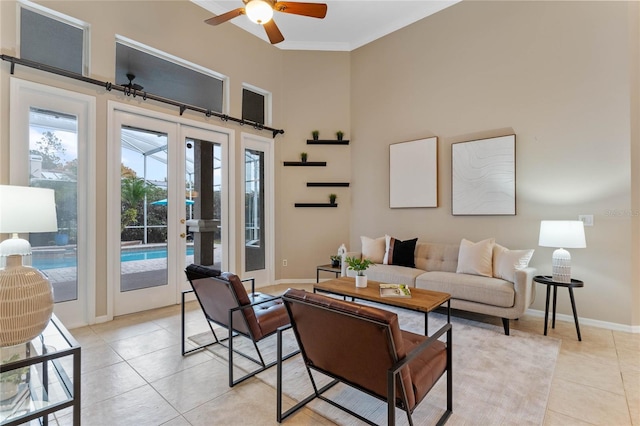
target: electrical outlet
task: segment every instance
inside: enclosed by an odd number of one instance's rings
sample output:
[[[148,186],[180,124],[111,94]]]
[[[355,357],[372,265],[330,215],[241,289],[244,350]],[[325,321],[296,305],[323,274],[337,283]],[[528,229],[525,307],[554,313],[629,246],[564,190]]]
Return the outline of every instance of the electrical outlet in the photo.
[[[283,259],[282,261],[282,265],[283,267],[287,267],[288,263],[287,264],[287,259]]]
[[[593,215],[580,215],[579,214],[578,219],[583,222],[584,226],[589,226],[589,227],[594,225],[594,219]]]

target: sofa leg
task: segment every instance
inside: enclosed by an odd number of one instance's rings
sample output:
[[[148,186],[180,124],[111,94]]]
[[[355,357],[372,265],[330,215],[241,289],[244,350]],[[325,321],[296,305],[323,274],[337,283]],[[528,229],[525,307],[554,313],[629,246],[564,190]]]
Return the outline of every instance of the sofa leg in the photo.
[[[504,329],[505,335],[510,335],[509,331],[509,319],[507,318],[502,318],[502,321]]]

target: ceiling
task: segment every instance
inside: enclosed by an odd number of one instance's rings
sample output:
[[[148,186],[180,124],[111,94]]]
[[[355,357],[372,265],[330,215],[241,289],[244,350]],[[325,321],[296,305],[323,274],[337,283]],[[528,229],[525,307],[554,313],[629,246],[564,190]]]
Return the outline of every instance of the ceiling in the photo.
[[[328,6],[327,15],[323,20],[278,12],[274,13],[274,19],[286,40],[274,46],[286,50],[305,50],[350,51],[355,49],[437,12],[460,1],[456,0],[441,1],[431,0],[330,0],[324,1]],[[242,0],[190,0],[216,15],[244,6]],[[235,25],[256,36],[268,43],[268,39],[262,26],[253,23],[245,16],[239,16],[222,25]],[[215,32],[216,27],[212,26],[210,31]],[[317,2],[313,0],[306,0],[310,2]]]

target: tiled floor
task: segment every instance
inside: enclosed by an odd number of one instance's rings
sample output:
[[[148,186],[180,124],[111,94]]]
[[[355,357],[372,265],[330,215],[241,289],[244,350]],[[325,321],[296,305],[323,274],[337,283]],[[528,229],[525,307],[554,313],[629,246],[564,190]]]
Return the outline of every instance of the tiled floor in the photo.
[[[227,387],[227,363],[204,350],[183,358],[180,353],[180,306],[173,306],[117,318],[107,323],[71,330],[82,346],[82,424],[90,426],[105,425],[262,425],[275,424],[276,391],[255,378],[233,388]],[[549,335],[562,339],[561,350],[553,377],[544,425],[640,425],[640,335],[606,330],[585,326],[581,327],[583,342],[577,341],[573,323],[558,322]],[[187,320],[189,335],[208,330],[196,303],[192,301],[189,305]],[[303,409],[285,423],[290,425],[333,424],[308,409]],[[540,334],[544,328],[542,318],[525,317],[511,323],[513,328]],[[55,416],[51,424],[70,424],[71,418],[68,411]],[[275,294],[284,291],[289,285],[260,289]],[[295,287],[310,288],[309,284]]]

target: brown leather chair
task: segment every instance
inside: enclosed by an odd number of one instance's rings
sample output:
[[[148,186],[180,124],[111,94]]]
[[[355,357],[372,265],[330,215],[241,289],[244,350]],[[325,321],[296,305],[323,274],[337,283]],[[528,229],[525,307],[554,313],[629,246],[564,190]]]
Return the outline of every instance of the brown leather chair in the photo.
[[[387,420],[389,425],[395,424],[395,407],[405,410],[410,426],[413,422],[411,414],[443,374],[447,372],[447,408],[437,424],[444,424],[452,412],[452,350],[451,345],[452,331],[451,324],[446,324],[433,335],[428,337],[401,330],[395,313],[300,290],[289,289],[282,297],[289,314],[292,327],[297,340],[314,390],[315,392],[282,414],[282,363],[278,362],[277,385],[277,422],[281,421],[315,398],[321,399],[372,425],[376,424],[324,396],[324,392],[336,384],[342,382],[386,402],[388,407]],[[321,389],[317,388],[311,369],[320,372],[335,379]],[[282,350],[282,333],[287,327],[278,330],[278,357]],[[446,343],[436,340],[446,333]]]
[[[214,344],[219,344],[228,348],[229,370],[229,387],[233,386],[276,364],[277,359],[266,365],[257,343],[267,337],[275,334],[279,326],[289,325],[289,317],[280,297],[255,292],[255,280],[251,278],[246,280],[240,280],[238,276],[232,273],[220,271],[209,267],[192,264],[187,267],[185,272],[209,325],[214,337],[213,342],[188,350],[184,349],[184,314],[183,312],[182,347],[182,356]],[[233,377],[233,353],[235,353],[259,365],[259,368],[236,380]],[[259,359],[239,351],[233,348],[233,339],[228,336],[234,337],[241,336],[251,340]],[[212,323],[225,327],[229,332],[227,337],[222,339],[218,338],[213,328]],[[242,281],[252,281],[251,293],[247,294]],[[285,360],[300,351],[286,355]]]

